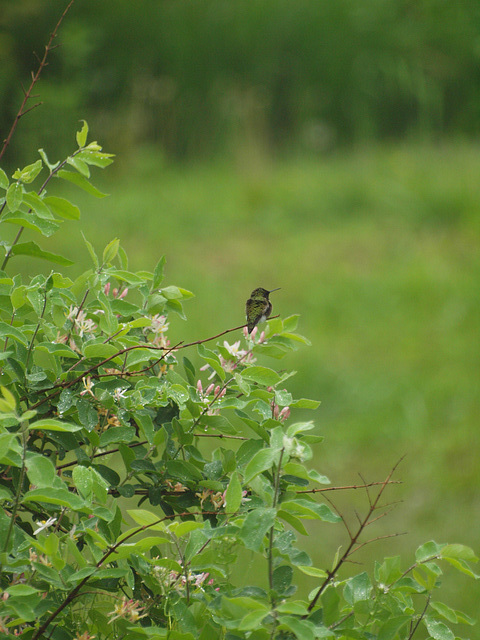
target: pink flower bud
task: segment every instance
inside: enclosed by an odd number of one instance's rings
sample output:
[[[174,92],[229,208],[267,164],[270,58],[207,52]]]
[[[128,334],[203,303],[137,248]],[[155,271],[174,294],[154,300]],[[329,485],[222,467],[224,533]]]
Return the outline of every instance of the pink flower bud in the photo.
[[[121,299],[125,298],[128,293],[128,288],[129,287],[125,288],[119,296],[119,299]]]
[[[104,291],[105,295],[109,295],[110,290],[110,286],[111,286],[109,282],[107,282],[104,287]]]
[[[214,389],[214,383],[212,383],[206,388],[205,393],[205,395],[210,395]],[[215,391],[216,393],[216,390]]]
[[[256,335],[258,331],[258,326],[255,326],[250,335],[251,339],[254,340]]]
[[[290,407],[285,407],[280,411],[279,418],[279,419],[283,421],[287,419],[290,415],[291,411],[290,412]]]
[[[201,394],[203,393],[203,389],[202,385],[201,380],[198,380],[197,383],[197,391]]]
[[[243,333],[245,338],[248,338],[248,328],[246,325],[243,329]]]
[[[260,344],[264,342],[265,338],[265,331],[262,331],[259,338],[258,343]]]

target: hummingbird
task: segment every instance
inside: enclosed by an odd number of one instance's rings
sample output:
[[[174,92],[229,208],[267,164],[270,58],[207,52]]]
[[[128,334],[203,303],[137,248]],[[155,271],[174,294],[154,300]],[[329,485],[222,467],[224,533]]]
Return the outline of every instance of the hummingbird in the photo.
[[[280,289],[280,287],[269,291],[263,288],[256,288],[251,294],[246,303],[246,314],[248,330],[249,335],[258,323],[266,320],[270,316],[272,309],[272,304],[269,299],[269,294],[274,291]]]

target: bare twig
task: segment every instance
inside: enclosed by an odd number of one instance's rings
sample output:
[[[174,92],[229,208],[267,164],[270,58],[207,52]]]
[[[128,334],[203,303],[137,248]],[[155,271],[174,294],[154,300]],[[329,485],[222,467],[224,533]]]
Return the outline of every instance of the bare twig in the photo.
[[[27,90],[23,89],[24,97],[19,109],[15,117],[10,130],[6,138],[0,151],[0,161],[3,156],[10,143],[17,126],[21,117],[42,103],[40,102],[26,109],[26,106],[29,99],[34,96],[32,94],[34,88],[37,83],[42,72],[47,63],[48,54],[57,46],[53,42],[62,23],[67,13],[75,1],[71,0],[68,4],[57,22],[46,46],[43,58],[39,61],[39,65],[36,72],[31,74],[31,83]]]
[[[425,615],[431,600],[431,595],[428,595],[425,606],[416,623],[411,629],[407,640],[411,640],[419,625]]]
[[[357,485],[335,486],[331,487],[319,488],[315,488],[307,490],[300,490],[296,493],[310,494],[308,493],[322,493],[331,491],[363,489],[367,487],[370,487],[384,484],[384,482],[372,482],[367,484]],[[387,484],[402,484],[402,481],[396,480],[390,480]]]
[[[327,576],[322,583],[320,587],[311,601],[308,607],[308,613],[312,611],[321,595],[337,574],[340,568],[347,560],[357,549],[357,543],[360,536],[369,522],[372,515],[378,507],[381,498],[385,489],[390,483],[392,476],[403,459],[403,457],[395,464],[387,477],[381,485],[377,495],[371,502],[366,515],[360,522],[356,531],[352,534],[347,526],[345,518],[336,509],[345,525],[350,539],[350,541],[345,551],[338,560],[333,569],[327,572]],[[307,613],[303,618],[309,617]]]

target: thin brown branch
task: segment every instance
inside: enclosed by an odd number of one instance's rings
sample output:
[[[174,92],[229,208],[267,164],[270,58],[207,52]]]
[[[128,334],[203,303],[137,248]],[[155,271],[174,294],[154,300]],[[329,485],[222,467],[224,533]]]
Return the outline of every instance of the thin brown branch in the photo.
[[[115,354],[94,365],[69,382],[58,383],[49,389],[53,392],[32,406],[31,409],[37,408],[37,407],[42,405],[60,392],[61,390],[69,388],[90,374],[94,370],[99,368],[115,358],[123,354],[136,349],[143,348],[154,350],[164,350],[165,352],[160,359],[162,359],[171,352],[177,349],[181,343],[181,342],[166,350],[162,347],[145,344],[134,345],[123,349],[119,351]]]
[[[244,440],[249,440],[249,438],[243,436],[239,436],[223,434],[219,434],[193,433],[192,435],[195,437],[215,438],[226,439],[232,439],[241,440],[246,441]]]
[[[431,600],[431,595],[429,594],[426,600],[426,603],[424,608],[421,614],[420,615],[418,620],[411,630],[408,637],[408,640],[411,640],[419,625],[425,615]]]
[[[55,48],[53,42],[62,23],[66,15],[73,4],[75,0],[70,0],[69,4],[68,4],[57,22],[46,46],[44,54],[41,60],[39,60],[39,65],[36,72],[31,71],[31,82],[29,88],[24,93],[24,97],[7,136],[0,151],[0,161],[3,156],[10,143],[19,121],[22,116],[34,107],[26,109],[26,105],[32,94],[34,88],[37,83],[42,72],[47,63],[48,54]]]
[[[385,489],[388,485],[394,473],[403,459],[403,455],[394,466],[386,478],[381,485],[376,497],[371,503],[366,515],[360,523],[356,532],[350,538],[350,542],[342,556],[338,560],[334,568],[328,572],[326,577],[308,606],[308,613],[312,611],[321,595],[336,575],[340,568],[352,553],[352,550],[356,547],[358,539],[369,521],[373,513],[376,509]],[[343,521],[346,520],[339,514]],[[308,617],[307,613],[304,617]]]
[[[208,338],[195,341],[188,343],[182,345],[179,349],[181,349],[211,341],[216,339],[231,332],[236,331],[243,328],[248,325],[244,324],[224,331],[214,336]],[[278,318],[280,316],[278,315],[270,317],[270,319]]]
[[[118,452],[120,450],[117,448],[99,453],[93,455],[92,458],[95,458],[113,454]],[[78,464],[78,460],[76,460],[55,467],[57,471],[58,471],[71,466]],[[143,445],[149,443],[146,440],[126,445],[130,448],[132,448]]]
[[[360,543],[352,550],[350,556],[354,553],[367,545],[380,540],[397,537],[403,535],[407,535],[407,532],[399,532],[395,533],[377,536],[361,543]]]
[[[382,482],[372,482],[367,484],[357,485],[335,486],[331,487],[319,488],[315,488],[307,490],[300,490],[295,493],[299,493],[308,494],[322,493],[332,491],[356,489],[363,489],[367,487],[382,485],[384,484],[383,480]],[[387,484],[402,484],[402,481],[396,480],[392,480]]]

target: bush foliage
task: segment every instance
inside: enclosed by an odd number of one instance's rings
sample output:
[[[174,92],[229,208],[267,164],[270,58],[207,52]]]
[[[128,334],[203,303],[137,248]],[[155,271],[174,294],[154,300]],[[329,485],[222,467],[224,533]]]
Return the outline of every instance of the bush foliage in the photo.
[[[95,141],[87,144],[88,128],[85,122],[76,137],[78,148],[63,161],[51,163],[42,149],[38,160],[9,177],[0,170],[0,223],[17,225],[18,235],[6,245],[0,280],[1,391],[0,408],[0,551],[1,572],[0,629],[3,635],[60,640],[99,638],[195,640],[358,638],[385,640],[412,638],[421,625],[434,640],[453,640],[452,623],[474,624],[470,617],[433,598],[446,563],[475,578],[469,564],[477,559],[467,546],[429,542],[419,548],[409,566],[402,566],[400,557],[389,557],[353,576],[343,570],[353,554],[373,540],[365,529],[387,511],[383,498],[394,470],[381,482],[365,486],[369,506],[352,525],[328,498],[329,480],[311,465],[312,445],[321,441],[312,422],[295,422],[295,409],[316,409],[316,400],[294,399],[285,387],[291,373],[263,363],[270,357],[274,361],[309,341],[296,332],[297,316],[270,318],[264,331],[248,333],[240,326],[192,343],[169,344],[169,324],[184,316],[183,302],[193,295],[180,287],[164,284],[164,258],[151,271],[130,272],[127,255],[116,238],[98,256],[92,243],[85,241],[93,266],[73,281],[60,271],[34,277],[26,284],[11,269],[20,256],[35,256],[65,267],[70,260],[42,249],[35,241],[19,242],[25,230],[48,237],[60,229],[62,219],[76,219],[81,214],[75,204],[50,193],[55,178],[68,181],[98,197],[104,196],[90,181],[90,167],[107,167],[113,160]],[[348,538],[327,567],[316,567],[298,540],[303,536],[320,535],[322,523],[344,527]],[[259,571],[240,584],[233,568],[250,555]],[[297,590],[302,577],[310,581],[310,592],[302,598]],[[243,337],[232,344],[222,339],[227,333],[243,330]],[[203,364],[198,371],[187,353],[195,348]]]

